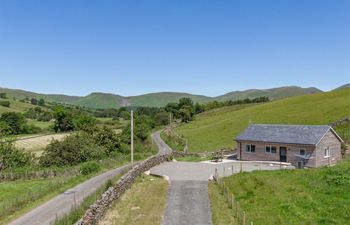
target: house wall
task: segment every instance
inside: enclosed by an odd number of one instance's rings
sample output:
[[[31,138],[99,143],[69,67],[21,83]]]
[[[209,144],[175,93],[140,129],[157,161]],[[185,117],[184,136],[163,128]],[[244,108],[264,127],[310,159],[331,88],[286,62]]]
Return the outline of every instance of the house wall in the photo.
[[[329,130],[317,145],[316,148],[317,167],[328,165],[335,165],[340,159],[341,161],[341,143],[340,141],[331,130]],[[325,157],[324,153],[324,149],[326,148],[329,147],[330,149],[330,157]]]
[[[305,167],[316,167],[316,154],[315,147],[308,145],[288,144],[284,144],[264,142],[245,142],[237,142],[238,150],[237,156],[239,160],[256,161],[280,161],[280,156],[279,147],[287,147],[287,162],[291,163],[294,166],[298,167],[298,161],[305,161]],[[305,159],[298,157],[300,149],[305,149],[305,153],[311,157],[307,160],[303,160]],[[255,153],[246,152],[245,149],[247,144],[255,144]],[[266,146],[276,146],[276,153],[266,153]],[[240,150],[241,147],[241,152]],[[241,154],[242,151],[242,156]]]

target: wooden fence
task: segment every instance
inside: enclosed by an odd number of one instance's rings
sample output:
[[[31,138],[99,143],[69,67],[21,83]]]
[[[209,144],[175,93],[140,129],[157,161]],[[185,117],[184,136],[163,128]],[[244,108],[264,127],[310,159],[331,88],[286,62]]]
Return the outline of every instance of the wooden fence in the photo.
[[[232,212],[236,220],[237,224],[242,225],[254,225],[253,221],[250,220],[248,215],[247,214],[241,207],[239,203],[236,199],[233,194],[225,184],[223,178],[220,178],[216,169],[215,172],[214,180],[220,189],[227,202],[227,203],[232,210]]]

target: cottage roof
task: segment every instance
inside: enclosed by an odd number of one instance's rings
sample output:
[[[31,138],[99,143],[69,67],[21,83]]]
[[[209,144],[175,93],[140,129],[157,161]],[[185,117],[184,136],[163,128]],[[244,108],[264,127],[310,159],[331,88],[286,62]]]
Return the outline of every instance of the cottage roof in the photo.
[[[316,145],[330,129],[342,143],[343,141],[330,126],[326,125],[283,125],[261,124],[254,124],[249,126],[246,130],[237,136],[236,141],[246,141],[269,142],[280,143],[299,144],[312,145]]]

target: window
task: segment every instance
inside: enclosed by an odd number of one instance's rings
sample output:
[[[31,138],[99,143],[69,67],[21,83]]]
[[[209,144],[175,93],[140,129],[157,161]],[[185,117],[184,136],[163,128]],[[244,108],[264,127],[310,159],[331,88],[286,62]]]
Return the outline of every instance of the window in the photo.
[[[251,152],[255,152],[255,145],[251,145]]]
[[[249,145],[251,144],[247,145],[246,146],[246,152],[255,152],[255,145]]]
[[[277,150],[276,146],[271,146],[271,153],[276,153],[277,152],[276,148]]]
[[[330,148],[328,147],[327,146],[324,150],[324,157],[330,157]]]
[[[277,151],[276,150],[276,146],[266,146],[265,152],[268,153],[276,153]]]
[[[300,155],[303,155],[304,157],[305,153],[305,149],[300,149]]]

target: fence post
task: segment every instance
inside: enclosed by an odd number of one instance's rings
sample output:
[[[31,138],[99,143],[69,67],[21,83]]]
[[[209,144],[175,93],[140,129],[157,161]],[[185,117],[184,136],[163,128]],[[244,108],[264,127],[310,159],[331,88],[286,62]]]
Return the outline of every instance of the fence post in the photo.
[[[246,225],[246,215],[244,210],[243,213],[243,225]]]
[[[251,220],[251,225],[253,225],[253,222]]]
[[[240,173],[242,173],[243,169],[242,162],[240,162]]]
[[[231,168],[232,172],[232,176],[234,172],[234,166],[232,164]]]
[[[231,195],[231,209],[235,208],[234,207],[234,197],[232,193]]]
[[[238,202],[236,200],[236,217],[238,220]]]

